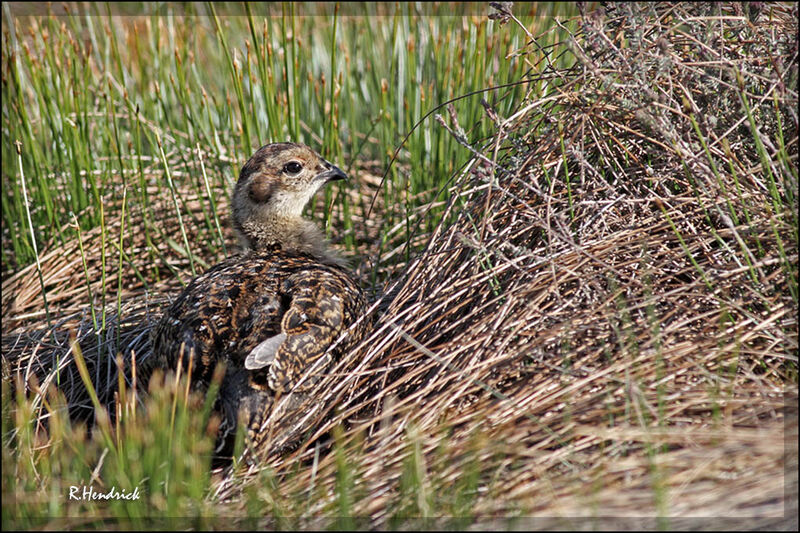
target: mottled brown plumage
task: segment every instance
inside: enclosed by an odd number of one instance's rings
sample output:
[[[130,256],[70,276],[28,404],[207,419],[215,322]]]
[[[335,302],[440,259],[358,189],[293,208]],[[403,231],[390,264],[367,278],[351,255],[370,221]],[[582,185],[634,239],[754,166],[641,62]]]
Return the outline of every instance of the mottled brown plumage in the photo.
[[[224,260],[193,280],[167,310],[157,327],[154,338],[154,349],[158,364],[162,367],[191,369],[193,385],[202,389],[207,388],[217,363],[225,362],[226,373],[220,388],[217,407],[222,415],[219,444],[221,453],[229,453],[237,418],[247,420],[251,444],[256,446],[263,440],[266,429],[263,424],[277,394],[290,390],[305,369],[326,353],[329,347],[365,310],[366,302],[361,290],[343,267],[342,261],[328,246],[319,230],[301,216],[303,207],[318,189],[331,180],[345,178],[344,173],[307,147],[290,142],[263,146],[243,167],[233,195],[233,222],[245,251],[240,255]],[[338,347],[336,353],[342,353],[358,342],[364,333],[364,326],[348,333]]]

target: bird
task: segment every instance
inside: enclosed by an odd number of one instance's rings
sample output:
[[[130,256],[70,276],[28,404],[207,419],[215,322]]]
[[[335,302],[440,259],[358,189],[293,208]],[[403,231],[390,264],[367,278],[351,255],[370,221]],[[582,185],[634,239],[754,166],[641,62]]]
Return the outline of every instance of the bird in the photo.
[[[364,293],[347,269],[344,260],[332,248],[317,225],[302,216],[303,209],[316,192],[329,182],[346,179],[346,174],[309,147],[298,143],[273,143],[260,147],[242,168],[232,194],[232,223],[243,252],[223,260],[192,280],[166,310],[155,328],[152,345],[157,367],[190,370],[191,387],[207,391],[217,364],[226,364],[215,407],[221,418],[215,454],[231,456],[238,420],[246,422],[249,445],[256,449],[268,440],[265,425],[271,411],[281,394],[291,390],[304,370],[326,354],[329,347],[350,327],[332,354],[335,358],[353,348],[365,334],[365,324],[350,328],[367,308]]]

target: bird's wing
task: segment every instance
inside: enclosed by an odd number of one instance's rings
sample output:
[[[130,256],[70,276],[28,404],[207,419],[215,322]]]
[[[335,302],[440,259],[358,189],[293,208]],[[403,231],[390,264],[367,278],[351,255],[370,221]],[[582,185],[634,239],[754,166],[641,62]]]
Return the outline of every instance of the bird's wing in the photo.
[[[281,321],[281,333],[271,337],[256,346],[248,355],[245,361],[245,368],[253,370],[270,365],[268,384],[276,393],[287,389],[293,379],[325,353],[342,331],[345,320],[345,300],[360,296],[360,292],[343,274],[324,269],[311,269],[297,272],[286,279],[281,286],[282,296],[289,299],[290,303]]]
[[[286,333],[280,333],[269,338],[257,345],[246,357],[244,365],[247,370],[256,370],[271,364],[274,360],[278,350],[283,342],[287,339]]]

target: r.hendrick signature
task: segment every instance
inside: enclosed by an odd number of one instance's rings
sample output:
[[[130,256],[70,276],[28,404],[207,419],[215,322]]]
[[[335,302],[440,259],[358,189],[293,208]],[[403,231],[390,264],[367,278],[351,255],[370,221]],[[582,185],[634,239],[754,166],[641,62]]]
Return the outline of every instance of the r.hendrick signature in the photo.
[[[81,487],[77,486],[70,486],[69,493],[70,500],[137,500],[141,497],[137,486],[132,493],[124,490],[120,491],[114,486],[107,492],[96,492],[92,486],[83,486],[81,492]]]

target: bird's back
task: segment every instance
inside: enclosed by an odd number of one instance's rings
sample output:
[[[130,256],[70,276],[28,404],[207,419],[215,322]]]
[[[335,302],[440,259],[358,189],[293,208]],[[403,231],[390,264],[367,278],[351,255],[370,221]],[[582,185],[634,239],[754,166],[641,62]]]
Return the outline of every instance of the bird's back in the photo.
[[[154,340],[154,351],[159,366],[176,369],[181,355],[183,372],[188,371],[190,355],[192,360],[192,382],[207,385],[218,362],[243,368],[246,357],[265,340],[280,334],[283,320],[293,304],[293,296],[300,291],[308,307],[322,310],[333,301],[341,302],[342,324],[331,333],[336,336],[349,326],[364,309],[366,304],[362,291],[345,270],[336,266],[323,264],[306,254],[288,253],[277,251],[250,252],[224,260],[193,280],[166,311],[157,328]],[[331,334],[315,340],[329,344]],[[313,347],[325,351],[327,345]],[[283,324],[290,327],[302,324]],[[303,371],[297,367],[292,373]]]

